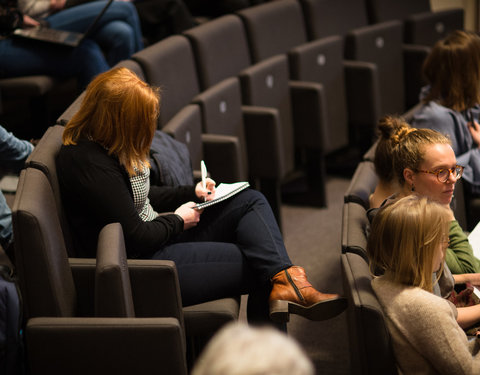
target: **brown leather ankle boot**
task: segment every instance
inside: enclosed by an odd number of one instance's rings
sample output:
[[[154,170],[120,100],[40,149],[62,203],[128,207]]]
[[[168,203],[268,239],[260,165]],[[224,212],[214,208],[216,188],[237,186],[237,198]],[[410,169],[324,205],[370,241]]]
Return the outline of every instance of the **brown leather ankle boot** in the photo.
[[[347,305],[346,299],[336,294],[325,294],[318,291],[310,284],[302,267],[293,266],[276,274],[272,279],[272,283],[273,287],[269,299],[271,319],[276,322],[288,322],[290,313],[297,314],[311,320],[325,320],[333,317],[344,311]]]

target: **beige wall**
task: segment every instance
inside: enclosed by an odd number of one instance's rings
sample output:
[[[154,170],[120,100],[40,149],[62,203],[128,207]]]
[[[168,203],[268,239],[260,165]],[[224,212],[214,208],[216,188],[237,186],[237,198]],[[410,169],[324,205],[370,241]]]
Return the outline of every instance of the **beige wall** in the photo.
[[[479,4],[480,0],[430,0],[432,11],[454,8],[463,8],[464,10],[465,19],[464,22],[466,30],[479,31]]]

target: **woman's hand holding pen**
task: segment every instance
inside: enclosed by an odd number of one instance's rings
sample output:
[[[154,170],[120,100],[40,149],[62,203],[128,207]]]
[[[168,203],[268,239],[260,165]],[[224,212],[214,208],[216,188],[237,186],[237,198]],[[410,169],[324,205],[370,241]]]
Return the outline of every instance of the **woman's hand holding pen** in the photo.
[[[214,199],[215,193],[215,185],[216,185],[215,181],[210,178],[206,178],[205,183],[205,187],[203,187],[203,183],[201,182],[197,183],[196,187],[195,188],[195,193],[198,198],[202,199],[202,197],[205,201],[209,201],[213,199]]]

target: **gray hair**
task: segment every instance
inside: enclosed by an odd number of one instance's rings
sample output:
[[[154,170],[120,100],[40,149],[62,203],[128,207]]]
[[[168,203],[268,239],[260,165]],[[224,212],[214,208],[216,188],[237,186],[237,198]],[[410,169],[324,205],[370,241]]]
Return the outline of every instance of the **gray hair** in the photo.
[[[193,370],[192,375],[314,375],[315,371],[312,363],[300,346],[294,339],[271,327],[251,327],[244,323],[230,323],[214,336],[200,356]]]

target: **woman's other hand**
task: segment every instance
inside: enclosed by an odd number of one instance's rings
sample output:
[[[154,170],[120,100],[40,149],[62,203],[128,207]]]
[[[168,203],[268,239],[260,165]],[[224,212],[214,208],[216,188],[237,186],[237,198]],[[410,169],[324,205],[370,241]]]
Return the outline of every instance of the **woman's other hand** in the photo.
[[[27,15],[23,15],[23,26],[26,27],[36,27],[40,25],[40,23],[34,19]]]
[[[203,210],[194,209],[196,203],[192,202],[187,202],[176,209],[175,214],[181,216],[184,222],[184,230],[189,229],[197,225],[200,220],[200,216]]]
[[[210,178],[206,178],[206,188],[204,188],[202,182],[197,183],[196,187],[195,188],[195,193],[197,197],[201,199],[203,198],[205,201],[209,201],[213,199],[215,194],[215,185],[216,185],[215,181]]]

